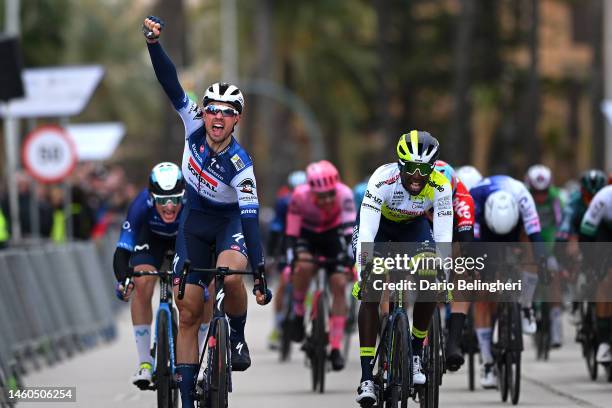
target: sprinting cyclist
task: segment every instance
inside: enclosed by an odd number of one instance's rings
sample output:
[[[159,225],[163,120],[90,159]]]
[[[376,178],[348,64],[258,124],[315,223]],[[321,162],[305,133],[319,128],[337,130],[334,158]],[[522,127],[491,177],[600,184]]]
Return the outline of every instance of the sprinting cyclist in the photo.
[[[397,145],[398,161],[380,166],[370,178],[360,211],[358,224],[355,229],[353,238],[360,281],[355,283],[352,294],[356,297],[361,297],[362,283],[367,281],[368,276],[361,276],[364,265],[360,264],[363,259],[362,244],[376,242],[413,242],[452,243],[453,224],[452,187],[444,176],[434,169],[434,164],[439,155],[439,142],[427,132],[414,130],[401,136]],[[379,304],[375,302],[360,302],[358,319],[362,375],[358,389],[357,402],[364,406],[371,406],[377,403],[372,364],[375,354],[376,341],[379,330]],[[421,356],[425,339],[436,302],[416,302],[413,311],[412,340],[413,359],[412,370],[414,384],[425,384],[427,378],[421,369]],[[433,232],[425,214],[433,207]]]
[[[131,270],[141,271],[160,270],[165,254],[169,250],[174,251],[176,237],[179,225],[178,219],[184,208],[183,200],[185,183],[179,167],[173,163],[164,162],[156,165],[149,175],[148,188],[142,190],[130,204],[126,218],[123,223],[113,261],[113,269],[117,279],[116,294],[120,300],[128,301],[132,292],[135,292],[131,304],[131,312],[133,329],[139,361],[139,368],[132,378],[132,382],[140,388],[147,389],[152,381],[152,358],[150,353],[151,339],[152,307],[151,301],[157,278],[149,276],[136,277],[124,293],[124,282]]]
[[[285,257],[286,249],[286,245],[285,232],[287,215],[292,192],[300,185],[306,183],[306,173],[302,170],[297,170],[292,172],[288,175],[287,184],[288,190],[284,193],[278,196],[275,205],[275,215],[270,225],[269,230],[268,250],[267,251],[268,256],[275,257],[279,274],[278,284],[274,296],[274,327],[268,338],[268,347],[273,350],[278,349],[279,335],[284,316],[282,312],[283,308],[284,293],[286,282],[284,270],[288,267]]]
[[[211,248],[215,247],[216,265],[238,270],[246,269],[248,261],[256,276],[253,292],[259,304],[267,304],[272,296],[266,286],[264,259],[259,233],[257,185],[251,158],[233,136],[234,127],[239,123],[245,104],[243,95],[236,86],[226,83],[215,83],[206,88],[202,101],[202,109],[191,100],[181,86],[175,67],[158,42],[164,24],[159,18],[151,16],[144,20],[143,28],[151,60],[157,79],[184,123],[185,133],[182,168],[186,183],[187,204],[180,220],[174,263],[174,284],[176,293],[184,263],[188,259],[194,268],[210,268],[212,259]],[[194,388],[198,367],[198,330],[203,311],[204,291],[206,287],[214,294],[213,273],[193,272],[188,275],[183,300],[176,299],[179,310],[179,329],[176,348],[177,378],[183,408],[194,408]],[[241,275],[232,275],[225,278],[225,311],[228,317],[230,329],[231,363],[233,371],[244,371],[250,366],[251,360],[244,333],[247,310],[247,293]]]
[[[496,175],[484,179],[469,191],[475,202],[475,220],[479,227],[479,240],[483,242],[519,242],[522,229],[528,237],[529,241],[533,243],[542,242],[539,217],[532,196],[522,182],[505,175]],[[493,388],[497,386],[496,374],[493,368],[493,356],[491,350],[493,308],[497,304],[484,302],[475,302],[474,322],[482,357],[481,378],[481,385],[485,388]],[[523,312],[522,321],[522,329],[524,334],[533,334],[536,330],[536,326],[532,303],[538,279],[537,275],[535,270],[524,270],[522,276],[522,285],[521,304]],[[532,250],[535,260],[539,260],[545,256],[540,245],[533,245]]]
[[[456,173],[452,166],[441,160],[435,161],[435,169],[446,177],[451,185],[453,196],[454,224],[453,241],[463,243],[469,243],[474,241],[474,202],[468,190],[462,181],[458,178]],[[446,367],[451,371],[456,371],[464,364],[464,359],[462,351],[460,347],[460,343],[466,316],[471,302],[456,301],[451,303],[451,312],[449,320],[448,333],[448,342],[446,346]],[[467,252],[467,247],[462,250]]]
[[[583,254],[586,264],[593,266],[595,270],[603,269],[600,274],[601,278],[597,280],[596,309],[598,344],[595,362],[608,364],[612,362],[612,352],[610,344],[612,343],[612,301],[599,301],[600,299],[609,300],[612,289],[612,271],[610,267],[610,256],[609,251],[602,251],[600,247],[587,245],[583,245]],[[612,186],[608,185],[602,188],[593,198],[581,221],[580,231],[581,241],[587,242],[612,242]]]
[[[286,234],[289,242],[287,259],[290,264],[295,256],[295,264],[292,277],[293,285],[293,307],[294,319],[292,323],[291,336],[293,341],[300,342],[304,339],[304,302],[310,282],[316,270],[316,265],[309,261],[321,256],[331,259],[337,259],[339,266],[347,264],[352,255],[350,242],[356,215],[352,191],[348,186],[340,182],[338,171],[332,163],[324,160],[309,164],[306,170],[307,183],[296,188],[291,197],[287,219]],[[341,370],[344,366],[344,356],[340,353],[346,321],[347,309],[345,293],[347,279],[343,268],[331,267],[327,269],[332,301],[329,328],[330,360],[334,370]]]
[[[540,164],[537,164],[530,167],[526,174],[525,183],[533,197],[541,224],[541,233],[543,241],[546,243],[547,257],[547,264],[550,270],[554,272],[558,272],[559,267],[554,254],[554,245],[557,232],[562,220],[562,215],[563,205],[560,196],[560,190],[556,187],[552,185],[552,172],[548,167]],[[550,319],[550,333],[551,337],[550,342],[553,349],[561,346],[562,338],[562,334],[561,303],[557,301],[551,303],[550,315],[542,317]],[[561,286],[560,275],[555,273],[550,283],[546,285],[549,288],[551,297],[555,299],[561,299]]]

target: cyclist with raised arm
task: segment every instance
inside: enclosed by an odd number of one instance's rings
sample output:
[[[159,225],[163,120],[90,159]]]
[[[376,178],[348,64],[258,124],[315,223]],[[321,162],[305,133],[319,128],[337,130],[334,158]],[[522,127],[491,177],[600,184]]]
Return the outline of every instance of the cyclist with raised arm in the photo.
[[[275,214],[269,228],[269,237],[267,251],[268,256],[275,257],[279,276],[278,283],[274,295],[274,327],[268,338],[268,345],[270,349],[277,349],[279,346],[279,336],[284,317],[283,308],[284,293],[286,284],[286,268],[289,268],[285,257],[287,246],[285,232],[287,215],[292,192],[299,186],[306,183],[306,173],[302,170],[295,170],[288,175],[287,182],[288,189],[284,188],[284,193],[278,196],[275,205]]]
[[[377,242],[413,242],[452,243],[453,223],[452,189],[447,179],[433,167],[439,155],[439,142],[427,132],[414,130],[401,136],[397,144],[398,162],[382,165],[373,174],[368,183],[353,236],[360,281],[356,282],[353,289],[353,296],[361,298],[362,283],[368,280],[368,276],[361,276],[365,269],[361,261],[366,259],[361,244]],[[362,373],[356,401],[363,406],[371,406],[377,403],[372,367],[380,322],[378,302],[369,302],[361,301],[358,318],[360,349],[360,356]],[[437,302],[416,302],[413,310],[412,343],[413,356],[412,365],[413,383],[419,385],[425,384],[427,378],[421,369],[421,360],[424,340]],[[433,232],[425,214],[433,207]]]
[[[317,269],[316,264],[308,261],[315,260],[317,256],[323,256],[329,259],[337,259],[339,267],[329,266],[327,270],[332,302],[330,313],[329,328],[330,359],[334,371],[341,370],[344,366],[344,357],[341,353],[342,342],[346,323],[347,307],[345,294],[347,279],[342,266],[348,264],[352,258],[351,237],[356,215],[352,192],[350,188],[341,182],[336,167],[328,161],[323,160],[309,164],[306,170],[307,183],[297,187],[291,196],[287,218],[286,232],[288,243],[287,261],[291,264],[295,257],[292,280],[293,284],[293,310],[294,318],[291,324],[291,336],[293,341],[300,342],[304,339],[304,302],[310,282]]]
[[[552,172],[548,167],[540,164],[537,164],[530,167],[526,174],[525,183],[533,197],[540,220],[542,240],[546,243],[547,259],[547,264],[550,271],[557,272],[559,271],[558,263],[554,254],[554,247],[556,235],[562,221],[563,204],[561,200],[560,190],[552,184]],[[542,316],[542,318],[550,320],[550,344],[552,348],[560,347],[562,342],[562,334],[561,303],[558,301],[551,304],[549,316]],[[556,299],[560,299],[561,295],[561,283],[559,274],[554,274],[550,283],[546,285],[550,288],[552,298]]]
[[[484,242],[519,242],[523,229],[530,242],[535,243],[542,242],[540,231],[540,222],[533,198],[523,183],[508,176],[502,175],[496,175],[484,179],[469,191],[475,202],[475,221],[479,226],[479,241]],[[481,302],[475,302],[474,322],[483,364],[481,370],[481,385],[485,388],[493,388],[497,386],[496,374],[493,368],[493,356],[491,351],[493,303]],[[536,330],[536,323],[532,305],[538,277],[535,270],[524,270],[522,274],[522,292],[521,296],[522,316],[522,331],[526,334],[534,334]],[[533,258],[538,261],[546,256],[541,245],[532,245]]]
[[[596,272],[601,269],[598,274],[596,299],[597,341],[598,345],[596,355],[596,363],[612,364],[612,352],[611,348],[612,338],[612,302],[609,301],[612,290],[612,268],[610,268],[610,256],[609,251],[601,251],[601,247],[585,244],[582,249],[586,264],[591,266]],[[584,242],[612,242],[612,185],[607,185],[597,192],[590,203],[582,219],[580,227],[580,239]]]
[[[174,284],[176,293],[184,263],[187,259],[195,269],[209,268],[212,259],[211,248],[215,247],[216,266],[239,270],[245,269],[248,262],[257,275],[253,291],[259,304],[269,303],[272,295],[266,287],[264,259],[259,233],[257,187],[251,158],[232,136],[244,110],[244,97],[236,86],[226,83],[215,83],[206,88],[202,101],[202,109],[190,99],[180,84],[175,67],[159,42],[163,23],[159,18],[151,16],[144,20],[143,28],[151,61],[158,81],[182,120],[185,128],[185,139],[182,166],[186,184],[187,204],[181,218],[177,238],[177,251],[174,261]],[[179,311],[179,329],[176,348],[177,378],[183,407],[194,407],[194,388],[198,367],[198,328],[202,313],[204,289],[214,281],[212,273],[190,272],[187,277],[183,300],[176,300]],[[232,275],[225,278],[225,310],[230,324],[231,364],[233,371],[244,371],[252,364],[244,333],[247,311],[247,293],[241,275]]]
[[[127,301],[132,293],[135,292],[131,304],[131,312],[133,329],[139,360],[139,368],[132,378],[132,382],[140,388],[147,389],[152,381],[152,358],[150,353],[151,339],[152,307],[151,301],[155,286],[156,277],[151,276],[135,277],[124,295],[124,282],[132,269],[138,271],[159,270],[168,250],[174,251],[176,237],[179,225],[178,219],[184,208],[184,179],[178,166],[169,162],[156,164],[149,176],[148,187],[140,192],[129,206],[127,217],[123,223],[113,260],[113,269],[117,279],[116,294],[120,300]]]

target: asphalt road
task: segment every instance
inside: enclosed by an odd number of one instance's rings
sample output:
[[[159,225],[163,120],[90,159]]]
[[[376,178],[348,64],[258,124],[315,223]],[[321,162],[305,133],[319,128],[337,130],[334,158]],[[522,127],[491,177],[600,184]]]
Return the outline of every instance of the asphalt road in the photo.
[[[327,391],[324,395],[310,392],[310,378],[301,353],[295,349],[290,363],[279,364],[277,354],[266,349],[266,338],[271,326],[271,307],[259,307],[251,300],[246,332],[253,364],[248,371],[234,374],[234,391],[230,397],[230,407],[250,407],[333,408],[358,406],[354,401],[360,374],[357,339],[353,339],[353,351],[344,372],[328,374]],[[116,341],[80,355],[61,364],[27,376],[24,380],[26,386],[76,386],[77,403],[46,404],[40,403],[22,403],[20,407],[40,408],[45,405],[56,407],[156,407],[155,394],[150,391],[140,391],[130,384],[129,378],[138,366],[128,310],[126,308],[119,316],[119,333]],[[574,327],[565,324],[565,343],[562,349],[553,351],[548,362],[536,362],[530,341],[525,342],[528,348],[523,355],[523,376],[521,397],[519,405],[525,407],[612,407],[612,384],[606,382],[601,374],[597,382],[590,381],[577,344],[573,341]],[[474,392],[468,392],[466,371],[444,376],[441,392],[441,407],[484,407],[507,406],[500,400],[498,391],[478,389]]]

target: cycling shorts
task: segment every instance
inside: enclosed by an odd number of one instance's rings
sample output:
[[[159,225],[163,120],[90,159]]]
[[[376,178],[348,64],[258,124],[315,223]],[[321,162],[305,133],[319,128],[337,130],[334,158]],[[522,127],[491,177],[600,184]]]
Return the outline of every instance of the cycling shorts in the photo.
[[[338,228],[334,228],[320,233],[316,233],[302,228],[300,232],[300,236],[296,243],[296,253],[304,252],[308,252],[314,256],[315,258],[321,256],[330,259],[336,259],[340,253],[347,250],[342,244],[344,237],[339,235]],[[339,270],[331,264],[326,267],[327,272],[331,274]]]
[[[154,233],[145,225],[140,231],[130,259],[130,266],[133,267],[140,265],[153,265],[158,271],[162,266],[165,255],[168,250],[174,251],[175,247],[175,237],[165,237]]]
[[[176,244],[176,256],[174,262],[173,284],[178,286],[180,273],[183,269],[184,261],[189,258],[192,268],[214,268],[213,262],[220,253],[226,250],[236,250],[248,258],[244,239],[240,217],[238,213],[220,214],[212,214],[192,210],[183,212],[180,223]],[[198,285],[204,288],[208,286],[214,277],[213,273],[195,272],[189,272],[186,283]],[[212,253],[213,245],[216,252]]]

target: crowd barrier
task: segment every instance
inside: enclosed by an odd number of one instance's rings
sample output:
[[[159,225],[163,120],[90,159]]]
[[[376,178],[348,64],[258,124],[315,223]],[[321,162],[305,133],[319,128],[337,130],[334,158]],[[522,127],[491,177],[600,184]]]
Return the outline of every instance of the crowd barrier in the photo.
[[[18,387],[23,375],[48,365],[53,365],[80,352],[116,338],[115,315],[122,302],[114,301],[114,277],[112,271],[112,256],[115,242],[108,237],[95,242],[89,241],[55,245],[48,244],[0,251],[0,388],[0,403],[2,407],[9,406],[5,390]]]

